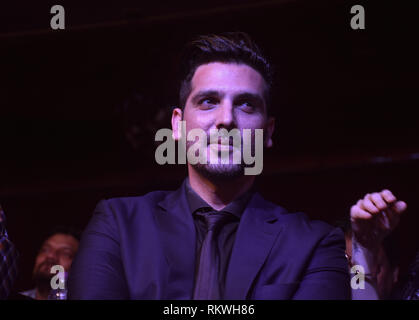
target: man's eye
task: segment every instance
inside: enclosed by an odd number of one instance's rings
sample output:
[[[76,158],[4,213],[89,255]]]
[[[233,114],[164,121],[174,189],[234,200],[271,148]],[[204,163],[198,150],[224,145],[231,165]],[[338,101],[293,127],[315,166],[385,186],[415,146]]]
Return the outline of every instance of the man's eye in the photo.
[[[201,108],[206,109],[210,108],[217,104],[217,103],[216,99],[212,98],[206,98],[199,101],[199,104]]]
[[[251,103],[247,102],[244,102],[239,104],[239,108],[246,112],[253,112],[255,108],[254,107]]]

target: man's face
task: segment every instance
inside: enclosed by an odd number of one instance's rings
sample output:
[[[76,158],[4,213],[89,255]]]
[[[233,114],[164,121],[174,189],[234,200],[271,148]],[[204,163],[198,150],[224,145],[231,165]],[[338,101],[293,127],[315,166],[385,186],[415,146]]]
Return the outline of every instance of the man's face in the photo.
[[[266,82],[258,71],[244,64],[214,62],[202,65],[197,68],[191,82],[191,93],[187,99],[183,114],[183,119],[186,123],[186,135],[191,130],[197,128],[201,129],[206,133],[208,138],[207,156],[208,160],[210,152],[214,152],[214,145],[210,146],[210,129],[238,129],[243,138],[243,129],[252,129],[252,136],[254,141],[254,129],[264,129],[264,143],[267,148],[272,145],[271,137],[275,120],[267,117],[267,108],[264,96],[266,89]],[[243,164],[233,164],[231,160],[229,164],[196,164],[196,168],[218,176],[230,176],[241,175],[243,170]],[[177,132],[177,121],[181,120],[181,109],[176,109],[173,114],[172,123],[174,132]],[[187,149],[195,142],[187,142]],[[235,152],[234,148],[230,147],[230,153]]]
[[[65,271],[68,272],[75,254],[76,254],[79,245],[79,241],[70,235],[64,234],[55,234],[46,240],[43,244],[36,258],[33,274],[34,274],[35,278],[49,279],[54,275],[50,273],[52,266],[57,265],[63,266]]]

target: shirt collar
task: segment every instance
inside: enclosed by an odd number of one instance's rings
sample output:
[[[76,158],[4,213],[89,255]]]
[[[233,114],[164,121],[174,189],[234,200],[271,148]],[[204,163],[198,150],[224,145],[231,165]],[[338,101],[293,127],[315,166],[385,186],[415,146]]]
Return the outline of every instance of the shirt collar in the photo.
[[[189,178],[186,178],[185,184],[185,191],[190,210],[193,215],[196,211],[202,208],[210,208],[211,210],[218,211],[214,209],[194,191],[190,185]],[[253,188],[252,188],[233,201],[220,211],[227,212],[232,214],[239,218],[240,218],[251,197],[253,194]]]

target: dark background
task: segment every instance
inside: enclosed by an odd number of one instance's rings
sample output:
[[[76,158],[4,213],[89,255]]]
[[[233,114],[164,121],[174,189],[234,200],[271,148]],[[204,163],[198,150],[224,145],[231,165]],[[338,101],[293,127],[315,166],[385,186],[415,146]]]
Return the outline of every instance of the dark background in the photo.
[[[304,211],[311,217],[332,223],[349,215],[349,208],[366,193],[388,188],[409,205],[394,236],[403,271],[419,246],[419,175],[418,64],[418,9],[405,1],[304,1],[300,0],[254,1],[93,1],[53,1],[39,0],[0,4],[0,202],[7,214],[9,234],[21,253],[21,273],[17,285],[18,290],[31,288],[31,274],[36,253],[50,228],[60,223],[83,228],[89,220],[95,205],[101,198],[142,194],[153,190],[176,188],[186,174],[185,166],[158,166],[154,159],[154,133],[160,128],[169,126],[171,107],[177,104],[176,62],[183,45],[198,34],[228,31],[246,31],[255,39],[271,59],[276,69],[273,112],[277,120],[274,148],[265,154],[264,172],[257,182],[262,193],[266,198],[292,210]],[[50,30],[50,7],[56,4],[64,5],[66,15],[66,30]],[[363,4],[366,14],[366,30],[350,29],[350,7],[355,4]]]

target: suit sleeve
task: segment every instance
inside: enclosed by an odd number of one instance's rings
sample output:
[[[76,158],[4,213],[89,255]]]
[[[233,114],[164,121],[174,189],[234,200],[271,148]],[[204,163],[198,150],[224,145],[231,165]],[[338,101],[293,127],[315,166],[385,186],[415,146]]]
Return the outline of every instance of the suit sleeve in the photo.
[[[69,276],[68,283],[68,295],[69,299],[129,299],[129,297],[126,280],[122,263],[117,222],[115,218],[115,214],[107,201],[103,200],[97,205],[92,218],[83,234],[78,251],[72,265]]]
[[[335,300],[350,299],[351,295],[349,273],[347,260],[345,256],[345,243],[343,234],[340,229],[334,229],[322,239],[314,251],[303,278],[297,291],[293,298],[297,300],[310,300],[314,299],[319,300]]]

